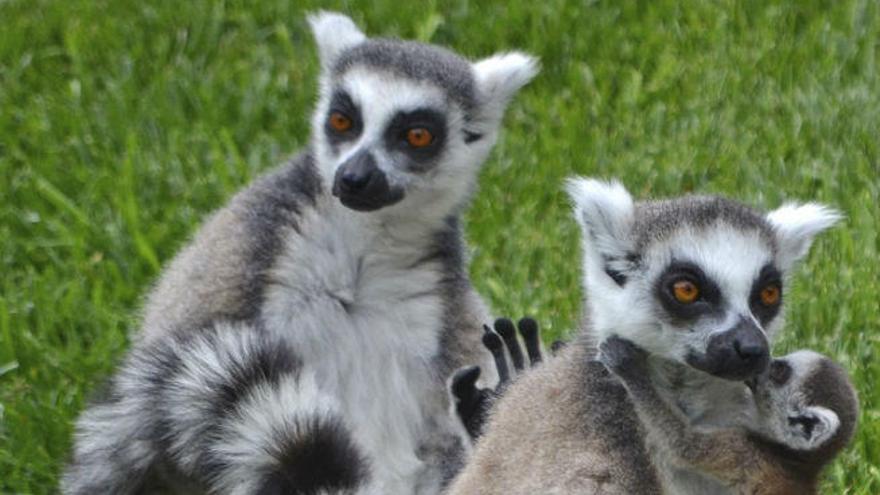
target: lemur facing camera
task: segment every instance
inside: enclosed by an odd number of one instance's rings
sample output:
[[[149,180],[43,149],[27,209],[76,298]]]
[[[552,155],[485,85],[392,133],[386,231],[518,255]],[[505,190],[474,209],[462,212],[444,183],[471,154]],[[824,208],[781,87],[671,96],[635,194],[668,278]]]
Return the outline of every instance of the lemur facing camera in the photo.
[[[651,381],[647,352],[626,340],[611,336],[600,345],[600,360],[624,383],[649,442],[673,463],[701,472],[718,480],[735,493],[745,495],[804,495],[818,492],[818,479],[822,470],[847,444],[853,435],[857,421],[858,405],[856,394],[845,371],[830,359],[811,351],[799,351],[771,361],[768,371],[753,379],[751,384],[758,411],[756,423],[747,429],[734,428],[705,431],[691,426],[682,414],[662,398]]]
[[[147,301],[142,329],[109,386],[107,397],[91,405],[78,420],[73,454],[61,483],[63,493],[129,493],[180,488],[189,493],[437,493],[460,466],[467,436],[450,411],[445,384],[453,371],[470,363],[491,363],[491,355],[479,346],[486,309],[469,282],[460,218],[476,188],[478,170],[495,142],[507,102],[537,73],[536,59],[512,52],[473,63],[443,48],[407,41],[367,38],[348,17],[322,12],[309,18],[321,57],[320,95],[312,121],[312,137],[307,149],[276,171],[261,177],[214,214],[170,265]]]
[[[694,196],[636,203],[620,184],[588,179],[570,180],[568,190],[575,204],[575,215],[583,231],[583,275],[586,303],[582,332],[555,357],[516,379],[497,403],[467,465],[450,487],[452,495],[549,493],[657,494],[730,493],[723,483],[697,469],[675,463],[645,433],[625,388],[596,358],[597,344],[614,335],[630,340],[650,353],[648,378],[660,397],[680,411],[688,425],[705,431],[739,427],[758,432],[759,414],[746,382],[764,372],[769,362],[769,342],[782,326],[783,287],[796,262],[806,254],[814,237],[839,219],[836,212],[817,204],[787,205],[765,215],[727,198]]]

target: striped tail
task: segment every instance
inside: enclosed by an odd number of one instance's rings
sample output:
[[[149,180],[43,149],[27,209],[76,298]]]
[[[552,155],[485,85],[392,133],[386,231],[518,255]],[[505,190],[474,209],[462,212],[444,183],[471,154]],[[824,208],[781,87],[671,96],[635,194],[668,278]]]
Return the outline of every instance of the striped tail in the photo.
[[[74,459],[63,478],[64,493],[96,493],[88,488],[101,487],[97,492],[135,493],[157,472],[156,465],[165,464],[213,494],[294,494],[353,493],[367,481],[369,468],[353,441],[331,398],[319,392],[313,375],[304,369],[293,351],[282,342],[276,341],[250,326],[222,324],[181,337],[150,343],[133,351],[112,383],[116,401],[95,404],[79,421]],[[85,482],[90,476],[96,483]]]

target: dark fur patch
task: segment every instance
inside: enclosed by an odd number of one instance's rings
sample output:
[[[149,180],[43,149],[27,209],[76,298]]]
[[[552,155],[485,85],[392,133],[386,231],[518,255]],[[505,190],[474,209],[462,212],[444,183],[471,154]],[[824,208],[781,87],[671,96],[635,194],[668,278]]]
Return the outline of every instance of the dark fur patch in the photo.
[[[848,444],[854,433],[857,423],[859,406],[857,397],[846,372],[841,366],[829,359],[824,358],[817,363],[815,368],[802,384],[802,390],[806,397],[806,402],[811,405],[824,407],[833,411],[837,414],[840,421],[839,429],[829,441],[815,452],[816,462],[827,463]]]
[[[306,151],[291,160],[288,164],[277,171],[261,177],[248,189],[233,200],[232,206],[244,210],[246,224],[251,240],[249,247],[249,268],[242,283],[243,298],[236,312],[229,317],[235,320],[253,320],[257,318],[262,302],[263,292],[267,284],[266,276],[282,246],[285,225],[297,229],[299,215],[304,207],[313,206],[322,190],[321,180],[310,151]]]
[[[775,267],[769,264],[763,267],[758,277],[754,282],[750,296],[750,306],[753,313],[761,322],[765,326],[778,315],[782,305],[783,299],[783,284],[781,272]],[[779,288],[780,297],[778,303],[769,306],[764,304],[761,300],[761,290],[770,285],[774,285]]]
[[[278,438],[285,442],[276,469],[267,475],[257,493],[261,495],[311,495],[323,491],[353,489],[366,482],[368,475],[368,464],[355,445],[341,421],[336,418],[309,418],[295,438]]]
[[[221,417],[226,415],[235,408],[238,402],[250,391],[261,384],[277,385],[283,376],[298,372],[301,365],[299,360],[290,349],[279,343],[264,342],[250,361],[243,363],[230,363],[231,381],[220,384],[217,390],[217,398],[214,404],[215,417]]]
[[[655,281],[655,294],[666,313],[663,317],[678,325],[682,325],[707,315],[719,315],[724,311],[720,306],[722,298],[719,286],[697,265],[693,263],[673,260]],[[696,300],[690,303],[681,303],[675,298],[673,284],[682,280],[688,281],[696,286],[699,292]]]

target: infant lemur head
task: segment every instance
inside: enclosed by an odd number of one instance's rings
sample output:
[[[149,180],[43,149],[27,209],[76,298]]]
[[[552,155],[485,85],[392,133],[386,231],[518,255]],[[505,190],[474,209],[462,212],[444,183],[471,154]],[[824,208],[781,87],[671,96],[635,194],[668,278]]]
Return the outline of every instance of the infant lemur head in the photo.
[[[320,13],[309,18],[319,48],[321,61],[320,96],[312,121],[312,142],[318,166],[326,184],[345,206],[358,211],[392,211],[397,215],[424,216],[426,207],[444,217],[463,202],[474,187],[478,168],[493,145],[504,110],[511,97],[537,73],[535,58],[519,53],[499,55],[474,63],[440,47],[409,41],[367,38],[349,18],[338,14]]]
[[[781,327],[785,280],[797,260],[805,256],[815,235],[833,224],[840,217],[833,211],[817,204],[787,205],[766,214],[726,198],[697,196],[636,203],[622,185],[589,179],[572,179],[567,189],[575,204],[575,215],[583,230],[584,262],[584,281],[590,324],[600,341],[613,333],[630,340],[654,354],[728,380],[744,380],[761,372],[769,365],[769,339]]]
[[[765,429],[761,435],[769,440],[780,443],[791,449],[810,452],[819,467],[829,461],[844,448],[853,435],[857,420],[858,406],[857,397],[846,372],[843,368],[828,358],[812,351],[801,350],[779,358],[773,359],[767,371],[749,382]]]

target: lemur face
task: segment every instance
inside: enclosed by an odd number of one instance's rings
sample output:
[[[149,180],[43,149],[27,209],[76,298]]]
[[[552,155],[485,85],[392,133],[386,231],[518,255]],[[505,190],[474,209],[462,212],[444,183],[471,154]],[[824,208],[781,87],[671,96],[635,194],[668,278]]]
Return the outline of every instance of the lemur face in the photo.
[[[776,331],[782,304],[782,274],[774,261],[772,238],[758,227],[734,226],[720,219],[705,226],[686,225],[645,247],[632,274],[631,297],[644,298],[656,324],[655,334],[660,336],[666,353],[700,370],[725,379],[742,380],[764,370],[769,360],[768,336]],[[717,207],[731,207],[720,202]]]
[[[838,215],[818,205],[787,206],[765,215],[734,201],[715,197],[687,197],[669,200],[636,203],[620,184],[583,179],[570,181],[569,188],[584,235],[584,282],[591,323],[600,340],[615,334],[632,341],[657,356],[684,364],[724,379],[743,380],[762,372],[769,362],[769,341],[782,325],[783,280],[795,261],[806,253],[814,235],[834,223]]]
[[[512,53],[473,63],[441,47],[406,41],[366,38],[347,17],[322,12],[310,19],[321,54],[322,69],[320,98],[312,120],[312,138],[317,164],[325,182],[342,204],[351,209],[366,212],[382,210],[400,216],[412,215],[424,218],[426,208],[443,217],[461,203],[474,188],[477,171],[494,143],[504,109],[510,98],[536,74],[536,61],[529,56]]]
[[[444,183],[443,179],[454,179],[455,175],[449,173],[461,165],[474,167],[468,147],[472,134],[464,125],[464,110],[435,85],[396,76],[392,73],[365,67],[358,67],[347,71],[335,81],[324,114],[321,139],[328,175],[332,172],[332,192],[344,205],[355,210],[372,211],[400,202],[409,195],[428,192],[443,194],[443,187],[453,188],[455,183]],[[467,168],[458,170],[458,174],[466,174]]]
[[[772,360],[767,371],[749,381],[765,430],[761,433],[772,440],[797,450],[812,450],[822,446],[837,435],[841,435],[840,448],[845,444],[853,428],[857,407],[857,402],[846,372],[838,365],[826,357],[814,352],[802,350]]]

